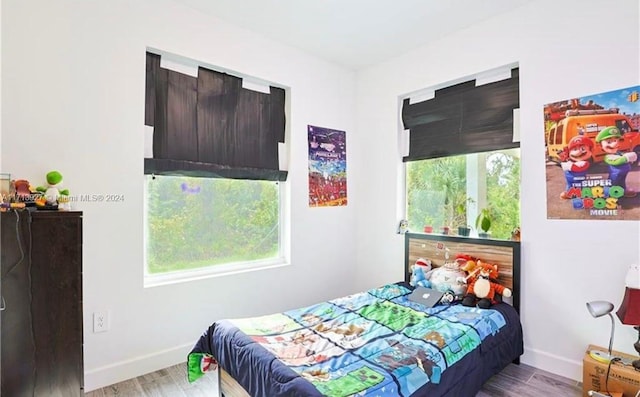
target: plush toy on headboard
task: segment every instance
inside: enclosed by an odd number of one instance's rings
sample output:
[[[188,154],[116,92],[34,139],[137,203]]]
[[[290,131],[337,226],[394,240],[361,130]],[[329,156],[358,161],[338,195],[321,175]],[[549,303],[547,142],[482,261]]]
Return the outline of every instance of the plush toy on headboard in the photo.
[[[466,272],[470,275],[465,278],[466,279],[470,278],[476,269],[477,267],[478,258],[465,254],[460,253],[456,255],[456,261],[459,265],[460,269]]]
[[[486,263],[479,260],[477,263],[478,268],[472,280],[468,285],[466,294],[463,299],[462,304],[466,306],[477,306],[480,308],[486,309],[498,301],[495,299],[496,293],[508,298],[511,296],[511,290],[494,281],[498,276],[498,270],[497,265]]]
[[[455,300],[462,298],[466,290],[466,284],[464,284],[464,280],[466,273],[462,270],[460,261],[456,261],[452,262],[447,262],[427,273],[427,279],[431,282],[432,288],[437,290],[446,294],[441,300],[441,303],[450,303]]]
[[[414,287],[420,286],[430,288],[431,284],[429,280],[427,280],[426,275],[432,268],[431,262],[429,260],[422,258],[418,258],[412,268],[412,274],[410,280],[410,285]]]

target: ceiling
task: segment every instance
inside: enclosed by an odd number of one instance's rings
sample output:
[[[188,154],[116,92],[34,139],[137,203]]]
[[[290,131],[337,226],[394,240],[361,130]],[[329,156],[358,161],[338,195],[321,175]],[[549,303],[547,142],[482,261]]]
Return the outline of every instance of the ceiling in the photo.
[[[534,0],[319,0],[175,0],[180,3],[214,16],[240,27],[253,31],[273,40],[292,46],[330,61],[355,70],[392,58],[427,43],[484,20],[519,7]]]

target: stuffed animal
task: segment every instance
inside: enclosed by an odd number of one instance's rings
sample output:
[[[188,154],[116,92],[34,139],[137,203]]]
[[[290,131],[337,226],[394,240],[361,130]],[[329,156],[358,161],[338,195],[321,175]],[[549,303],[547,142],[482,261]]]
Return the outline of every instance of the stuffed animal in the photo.
[[[460,253],[456,255],[456,261],[459,265],[460,269],[467,273],[467,274],[471,275],[477,267],[477,262],[479,259],[469,255]]]
[[[397,232],[399,234],[404,234],[408,232],[409,230],[408,225],[408,221],[405,219],[404,219],[400,221]]]
[[[431,263],[429,260],[422,258],[418,258],[412,268],[412,274],[410,280],[410,285],[414,287],[420,286],[428,288],[431,288],[431,284],[429,280],[426,279],[426,275],[432,268]]]
[[[521,241],[521,231],[519,227],[517,227],[512,231],[511,236],[511,240],[514,241]]]
[[[465,272],[465,276],[457,279],[458,283],[465,285],[463,294],[466,294],[467,284],[468,280],[475,276],[475,275],[479,270],[478,262],[481,261],[477,258],[466,254],[457,254],[455,260],[461,270]]]
[[[493,304],[498,302],[495,298],[496,293],[506,297],[511,297],[511,290],[501,285],[494,281],[498,276],[498,270],[497,265],[477,261],[478,268],[468,285],[466,293],[461,303],[466,306],[476,306],[485,309],[489,308]]]
[[[15,180],[14,183],[16,198],[21,201],[25,201],[29,199],[32,194],[30,187],[30,185],[28,181],[23,179],[18,179],[20,180]]]
[[[426,277],[431,282],[432,288],[447,294],[447,297],[444,301],[449,303],[454,300],[462,298],[466,290],[466,285],[460,280],[466,278],[466,274],[460,267],[460,263],[456,261],[457,262],[448,262],[441,266],[434,269],[427,273]]]
[[[58,199],[61,195],[66,196],[70,195],[68,189],[60,190],[62,183],[63,178],[61,174],[57,171],[52,171],[47,173],[46,177],[48,185],[46,187],[42,186],[37,187],[37,191],[42,192],[46,200],[46,204],[51,205],[58,205]]]

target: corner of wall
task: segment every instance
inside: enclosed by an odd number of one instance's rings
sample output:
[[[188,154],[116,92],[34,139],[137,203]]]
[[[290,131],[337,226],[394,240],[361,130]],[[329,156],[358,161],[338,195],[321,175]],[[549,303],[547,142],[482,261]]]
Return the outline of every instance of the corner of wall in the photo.
[[[578,361],[570,360],[566,358],[543,351],[525,347],[524,355],[521,358],[521,362],[530,366],[581,382],[582,380],[582,363]]]
[[[114,363],[98,368],[85,371],[84,391],[86,392],[98,389],[129,379],[185,362],[189,352],[193,347],[193,343],[189,343],[155,353],[134,358]]]

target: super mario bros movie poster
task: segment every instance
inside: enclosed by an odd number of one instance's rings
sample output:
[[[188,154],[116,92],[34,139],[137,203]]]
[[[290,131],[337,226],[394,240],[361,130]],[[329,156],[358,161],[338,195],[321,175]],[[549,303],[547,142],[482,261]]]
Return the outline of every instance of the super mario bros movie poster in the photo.
[[[345,206],[347,201],[346,158],[346,152],[345,131],[336,130],[308,125],[309,169],[308,181],[309,187],[309,206],[313,207],[328,206]]]
[[[640,220],[640,165],[638,161],[640,154],[640,85],[631,87],[550,103],[544,106],[544,131],[546,160],[547,214],[548,219]]]

